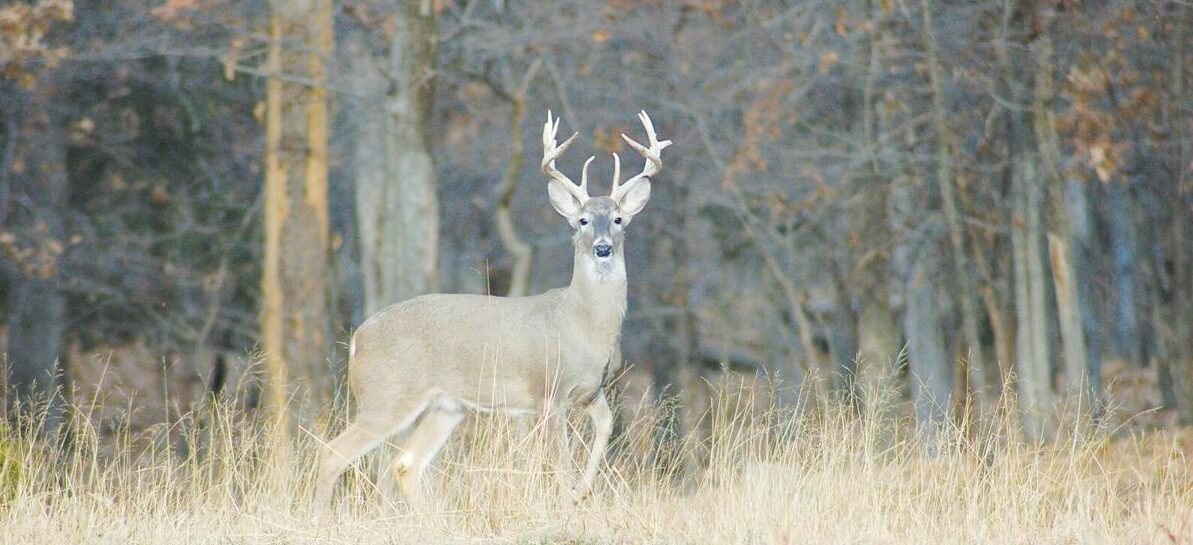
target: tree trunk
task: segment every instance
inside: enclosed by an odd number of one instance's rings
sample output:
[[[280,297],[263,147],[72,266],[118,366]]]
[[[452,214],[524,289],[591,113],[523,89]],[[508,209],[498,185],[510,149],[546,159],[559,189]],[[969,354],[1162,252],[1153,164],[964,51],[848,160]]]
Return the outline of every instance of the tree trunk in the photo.
[[[1010,311],[1007,307],[1003,298],[999,297],[999,287],[995,281],[994,272],[991,268],[980,242],[974,240],[971,245],[973,252],[973,260],[980,275],[979,292],[992,334],[998,373],[993,385],[1000,397],[1003,393],[1002,388],[1011,375],[1015,358],[1015,342],[1010,323]]]
[[[982,413],[986,404],[988,384],[984,353],[979,332],[978,314],[974,299],[976,295],[971,269],[967,263],[964,228],[961,224],[959,208],[954,192],[955,182],[952,171],[952,139],[949,133],[946,119],[948,115],[944,102],[936,40],[932,16],[933,8],[931,0],[921,0],[921,5],[928,58],[928,71],[932,93],[932,117],[937,140],[936,163],[936,179],[941,197],[941,202],[951,246],[951,260],[959,291],[957,295],[961,299],[962,329],[967,347],[968,386],[972,393],[978,413]]]
[[[1065,205],[1068,210],[1069,223],[1072,245],[1070,252],[1074,271],[1088,271],[1092,260],[1091,240],[1093,227],[1088,200],[1089,183],[1084,180],[1071,180],[1065,183]],[[1102,356],[1099,320],[1093,303],[1094,299],[1091,275],[1078,273],[1075,279],[1081,317],[1081,324],[1086,344],[1086,361],[1089,390],[1097,396],[1102,390],[1101,368]],[[1092,407],[1097,412],[1104,408],[1099,404]]]
[[[1186,128],[1184,70],[1186,41],[1185,37],[1189,14],[1188,7],[1180,2],[1173,2],[1173,27],[1172,46],[1173,58],[1170,64],[1170,92],[1168,117],[1170,121],[1172,134],[1171,171],[1176,173],[1175,204],[1172,217],[1173,271],[1174,300],[1176,322],[1173,329],[1179,332],[1193,331],[1193,269],[1190,265],[1189,200],[1187,126]],[[1179,334],[1175,338],[1174,363],[1174,381],[1179,398],[1186,400],[1178,405],[1182,424],[1193,424],[1193,335]]]
[[[8,409],[10,417],[26,416],[34,418],[45,436],[54,434],[62,420],[62,395],[58,388],[64,347],[65,323],[65,299],[61,290],[62,254],[66,243],[65,220],[68,186],[65,143],[62,125],[47,104],[48,88],[37,92],[40,97],[25,106],[23,127],[10,133],[14,150],[25,164],[23,171],[12,178],[16,183],[15,191],[25,196],[27,205],[22,212],[11,217],[13,225],[0,225],[5,230],[16,235],[14,241],[5,243],[4,248],[12,262],[8,264],[9,286],[8,347],[7,361]]]
[[[1063,236],[1049,232],[1048,243],[1064,351],[1064,370],[1066,377],[1066,394],[1080,400],[1083,407],[1091,406],[1095,393],[1091,387],[1092,381],[1089,376],[1082,325],[1079,295],[1076,285],[1076,270],[1072,265],[1073,259],[1070,245],[1066,243]]]
[[[332,346],[328,287],[330,270],[329,241],[329,215],[327,190],[329,107],[325,88],[319,86],[325,79],[324,62],[332,49],[332,2],[328,0],[290,1],[274,0],[268,72],[282,76],[300,76],[315,82],[314,86],[296,84],[277,77],[269,79],[267,91],[267,148],[264,205],[265,240],[263,285],[262,340],[269,376],[268,404],[285,415],[291,407],[303,422],[332,397],[332,379],[327,360]],[[286,42],[302,42],[303,48],[286,48]]]
[[[1019,403],[1026,439],[1035,442],[1043,442],[1052,432],[1052,396],[1046,276],[1044,270],[1042,211],[1043,187],[1040,178],[1036,143],[1033,139],[1032,123],[1026,111],[1016,109],[1009,112],[1009,155],[1012,201],[1011,233],[1013,256],[1016,333],[1015,360],[1019,394]],[[1027,1],[1005,3],[1002,24],[1002,35],[996,42],[996,50],[1003,73],[1003,80],[1016,104],[1033,103],[1031,81],[1034,71],[1024,69],[1023,64],[1012,60],[1009,44],[1013,39],[1019,48],[1031,48],[1028,29],[1035,24],[1034,4]]]
[[[1026,437],[1032,442],[1042,442],[1051,434],[1052,420],[1052,395],[1049,350],[1045,276],[1042,250],[1041,189],[1037,173],[1036,159],[1028,149],[1019,148],[1012,159],[1015,210],[1012,234],[1014,250],[1016,325],[1016,367],[1019,386],[1019,399]],[[1026,137],[1026,119],[1017,124],[1023,131],[1015,131],[1022,137]]]
[[[370,153],[381,157],[381,170],[366,173],[357,170],[356,201],[367,316],[387,306],[436,289],[438,257],[439,213],[430,147],[429,127],[433,93],[432,79],[436,50],[435,17],[429,1],[401,2],[396,14],[396,30],[390,47],[385,78],[387,91],[381,103],[379,136],[359,139],[357,154]]]
[[[899,328],[896,314],[891,308],[891,269],[886,250],[892,242],[889,235],[876,236],[880,233],[890,233],[887,214],[890,181],[875,152],[882,145],[878,138],[880,117],[874,108],[876,84],[882,70],[883,43],[888,35],[882,14],[875,12],[871,2],[867,0],[863,2],[863,12],[877,20],[876,26],[870,33],[866,42],[866,58],[860,60],[868,65],[862,96],[861,137],[869,171],[859,188],[859,208],[852,216],[855,232],[873,234],[862,238],[864,246],[860,248],[853,281],[861,306],[857,318],[857,387],[863,407],[882,420],[888,412],[891,402],[901,393],[894,383],[897,375],[896,360],[899,350]]]
[[[1114,341],[1116,354],[1134,366],[1143,366],[1147,363],[1140,361],[1139,344],[1138,308],[1136,302],[1137,262],[1139,254],[1135,227],[1133,206],[1128,195],[1130,177],[1119,180],[1113,180],[1108,183],[1111,223],[1111,251],[1113,263],[1113,283],[1117,297],[1114,315]]]
[[[676,278],[668,294],[660,294],[663,300],[678,300],[676,315],[669,317],[659,317],[653,329],[665,332],[663,343],[652,350],[652,401],[657,412],[650,463],[652,468],[664,476],[675,477],[683,470],[681,442],[686,432],[683,406],[686,383],[684,374],[689,343],[686,305],[683,300],[682,283],[679,279],[683,264],[677,259],[685,250],[675,248],[683,243],[672,236],[663,236],[652,242],[652,254],[670,257],[658,263],[659,274]],[[677,196],[673,196],[677,204],[683,201]]]
[[[827,335],[831,365],[830,383],[837,394],[842,395],[851,403],[857,401],[857,365],[858,349],[857,326],[858,318],[852,307],[852,297],[850,283],[843,277],[843,273],[834,273],[837,279],[835,283],[835,308],[828,326]],[[836,259],[830,255],[829,259]]]
[[[932,273],[938,270],[940,265],[930,242],[925,242],[912,258],[910,275],[905,286],[906,308],[904,314],[904,330],[907,335],[911,377],[911,391],[915,409],[917,428],[932,449],[932,442],[943,428],[950,415],[953,377],[953,366],[946,353],[938,302],[941,296],[934,288],[936,281]]]
[[[690,256],[694,253],[691,245],[695,243],[692,237],[682,236],[688,233],[687,224],[691,214],[689,193],[686,188],[676,187],[667,195],[672,199],[670,208],[674,211],[671,230],[665,231],[655,247],[656,255],[670,255],[670,266],[666,272],[673,281],[663,299],[673,301],[678,312],[669,322],[670,354],[663,360],[656,360],[653,375],[656,407],[666,407],[670,402],[676,405],[663,411],[655,432],[655,464],[666,476],[692,475],[696,461],[693,450],[682,448],[682,443],[695,432],[699,432],[695,407],[706,403],[699,398],[705,390],[696,382],[699,375],[695,366],[700,344],[697,318],[692,300],[694,271],[690,269]]]
[[[530,84],[542,64],[541,59],[537,59],[531,65],[518,88],[513,94],[506,97],[511,107],[510,118],[510,153],[505,172],[495,192],[497,199],[497,206],[495,217],[499,238],[513,260],[507,296],[523,296],[527,294],[534,260],[534,248],[519,235],[513,221],[511,208],[523,162],[524,152],[522,125],[525,114],[525,99]]]
[[[1048,246],[1062,342],[1067,395],[1078,402],[1078,407],[1088,411],[1093,405],[1095,397],[1087,359],[1087,347],[1083,326],[1078,274],[1082,271],[1075,265],[1073,232],[1066,195],[1066,187],[1060,168],[1060,150],[1052,104],[1053,96],[1053,47],[1047,24],[1033,47],[1035,62],[1035,88],[1033,104],[1033,117],[1036,137],[1043,168],[1042,176],[1047,180]]]
[[[897,374],[896,363],[899,333],[895,317],[885,302],[871,301],[866,304],[859,315],[858,324],[858,387],[864,407],[875,408],[881,413],[885,413],[885,406],[890,404],[892,399],[897,397],[900,391],[893,385]]]

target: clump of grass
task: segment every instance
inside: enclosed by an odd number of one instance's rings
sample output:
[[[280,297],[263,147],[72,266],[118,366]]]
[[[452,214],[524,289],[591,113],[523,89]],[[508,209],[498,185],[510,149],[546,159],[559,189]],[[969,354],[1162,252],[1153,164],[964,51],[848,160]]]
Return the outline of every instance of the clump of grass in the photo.
[[[19,467],[19,482],[0,518],[5,543],[177,542],[198,543],[419,543],[488,541],[526,543],[1193,543],[1193,474],[1182,435],[1163,433],[1113,438],[1105,431],[1074,425],[1043,446],[1015,440],[1013,415],[1003,412],[937,431],[929,440],[907,421],[877,407],[860,410],[852,403],[827,403],[807,411],[784,406],[758,410],[746,390],[719,391],[702,420],[677,442],[683,471],[676,478],[658,469],[652,452],[658,415],[650,410],[627,416],[592,497],[576,506],[560,496],[555,448],[540,422],[491,416],[471,419],[427,474],[433,503],[420,514],[380,492],[374,482],[388,461],[384,452],[366,459],[342,479],[330,514],[318,524],[311,524],[309,498],[318,433],[279,442],[270,422],[216,403],[194,410],[176,422],[142,434],[103,439],[95,424],[83,416],[69,419],[67,447],[55,447],[31,438],[0,440],[5,459]],[[576,440],[578,460],[586,446]]]
[[[8,427],[0,422],[0,511],[6,509],[17,497],[22,477],[21,466],[19,462],[19,455],[16,449],[16,442],[9,437]]]

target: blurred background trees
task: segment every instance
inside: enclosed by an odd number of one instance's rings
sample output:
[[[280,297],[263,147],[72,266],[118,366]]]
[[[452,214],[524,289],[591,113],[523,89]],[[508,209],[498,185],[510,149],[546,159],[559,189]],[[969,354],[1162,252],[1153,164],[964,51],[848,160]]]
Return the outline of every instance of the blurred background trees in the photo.
[[[648,213],[635,223],[629,245],[631,301],[622,342],[627,400],[678,398],[683,409],[660,424],[660,445],[699,422],[705,391],[722,379],[763,377],[781,402],[809,411],[832,395],[916,421],[925,433],[968,414],[1017,403],[1027,439],[1047,440],[1065,405],[1099,418],[1116,405],[1128,412],[1159,407],[1146,424],[1193,423],[1193,277],[1186,41],[1193,8],[1182,2],[873,0],[625,2],[621,1],[313,0],[298,2],[24,0],[0,9],[0,300],[8,403],[65,390],[73,401],[104,393],[103,419],[128,417],[147,426],[208,395],[240,394],[250,408],[302,394],[308,415],[338,392],[350,329],[378,308],[423,292],[535,293],[567,283],[571,234],[545,203],[537,135],[547,108],[560,114],[593,154],[622,151],[621,132],[634,133],[634,111],[645,108],[674,146]],[[597,161],[594,178],[608,180],[610,161]]]

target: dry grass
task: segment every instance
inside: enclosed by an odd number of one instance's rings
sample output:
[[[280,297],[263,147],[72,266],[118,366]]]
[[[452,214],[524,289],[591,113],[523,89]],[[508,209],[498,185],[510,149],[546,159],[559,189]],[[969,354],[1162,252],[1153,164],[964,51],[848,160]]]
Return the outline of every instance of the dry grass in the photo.
[[[381,497],[372,484],[381,455],[362,465],[339,486],[333,513],[317,525],[310,523],[308,499],[315,439],[308,435],[292,449],[277,449],[268,425],[252,423],[216,406],[196,411],[169,428],[155,429],[148,448],[105,450],[90,420],[79,417],[70,429],[70,450],[19,440],[12,430],[0,438],[0,483],[16,486],[0,498],[0,542],[12,543],[586,543],[1193,543],[1193,473],[1186,436],[1169,432],[1112,438],[1098,430],[1069,431],[1045,447],[1008,440],[1011,419],[988,418],[968,431],[946,430],[930,445],[908,434],[906,423],[836,407],[794,416],[784,409],[750,413],[736,396],[723,395],[709,412],[705,434],[685,439],[682,453],[698,468],[682,479],[666,478],[651,470],[652,415],[632,415],[607,464],[594,497],[576,507],[560,499],[550,448],[536,424],[489,417],[470,423],[437,462],[428,482],[438,499],[431,511],[413,515],[398,501]],[[145,444],[134,437],[123,437],[121,445]]]

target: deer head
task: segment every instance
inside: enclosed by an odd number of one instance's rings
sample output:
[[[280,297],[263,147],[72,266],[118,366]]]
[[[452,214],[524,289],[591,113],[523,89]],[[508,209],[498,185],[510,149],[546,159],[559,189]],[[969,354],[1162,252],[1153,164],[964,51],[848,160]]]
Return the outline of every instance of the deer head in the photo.
[[[542,171],[549,176],[548,193],[550,201],[557,212],[566,218],[576,232],[574,240],[578,255],[583,252],[599,262],[619,258],[624,240],[624,229],[643,208],[649,199],[651,190],[651,177],[661,170],[661,151],[673,143],[669,140],[659,141],[649,116],[643,110],[638,115],[648,135],[648,145],[644,146],[624,134],[620,135],[628,144],[644,156],[646,161],[642,172],[624,181],[620,182],[620,158],[614,153],[614,171],[610,196],[589,196],[587,185],[587,169],[596,156],[590,156],[583,165],[580,184],[575,183],[555,167],[555,161],[573,142],[579,133],[574,134],[561,144],[555,144],[560,120],[549,112],[543,131],[544,154],[541,165]]]

